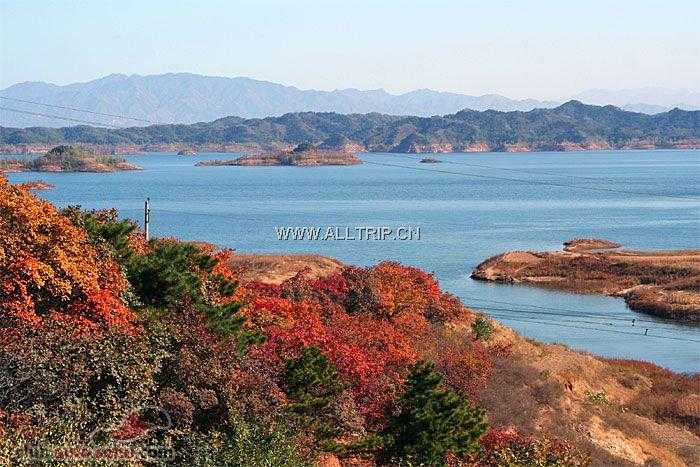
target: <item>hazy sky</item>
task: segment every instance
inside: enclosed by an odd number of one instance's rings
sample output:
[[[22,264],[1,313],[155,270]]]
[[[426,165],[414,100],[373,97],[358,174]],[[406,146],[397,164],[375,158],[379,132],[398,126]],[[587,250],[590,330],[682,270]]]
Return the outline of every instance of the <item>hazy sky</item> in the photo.
[[[68,1],[0,0],[0,88],[22,81],[45,81],[61,84],[94,79],[111,73],[148,74],[181,71],[224,76],[246,76],[305,88],[330,89],[353,87],[363,89],[384,88],[393,93],[422,88],[477,94],[496,92],[512,97],[561,98],[589,88],[619,88],[657,86],[698,90],[700,79],[700,1],[504,1],[378,1],[356,0],[281,1],[265,0],[237,1],[118,0]]]

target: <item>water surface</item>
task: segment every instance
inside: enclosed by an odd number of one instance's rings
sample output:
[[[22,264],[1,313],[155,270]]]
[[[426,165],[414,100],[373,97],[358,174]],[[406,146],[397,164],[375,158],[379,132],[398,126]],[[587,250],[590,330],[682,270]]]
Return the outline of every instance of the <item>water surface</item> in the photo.
[[[527,287],[479,283],[468,278],[472,269],[485,258],[509,250],[559,250],[564,240],[579,237],[598,237],[616,241],[631,249],[673,249],[696,248],[700,245],[700,151],[607,151],[603,152],[511,154],[497,153],[438,155],[449,164],[419,164],[420,156],[393,154],[362,154],[364,161],[403,166],[397,167],[369,164],[347,167],[192,167],[197,160],[228,157],[220,154],[201,154],[192,158],[167,154],[152,154],[129,157],[146,170],[108,174],[10,174],[12,182],[41,178],[58,187],[39,194],[60,207],[79,204],[86,208],[116,207],[123,216],[141,221],[144,197],[152,198],[151,231],[156,235],[205,240],[244,252],[313,252],[336,257],[349,263],[368,265],[386,259],[397,260],[435,273],[443,287],[459,296],[468,305],[489,310],[496,318],[526,335],[546,342],[557,342],[605,356],[648,360],[679,371],[700,371],[700,328],[675,324],[628,310],[621,299],[592,295],[577,295]],[[421,240],[399,241],[279,241],[274,227],[421,227]]]

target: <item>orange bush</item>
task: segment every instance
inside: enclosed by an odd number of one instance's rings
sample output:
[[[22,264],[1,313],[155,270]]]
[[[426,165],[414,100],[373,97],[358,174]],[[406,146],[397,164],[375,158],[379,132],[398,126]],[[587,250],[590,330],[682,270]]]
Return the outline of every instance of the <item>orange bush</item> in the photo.
[[[85,232],[74,225],[50,204],[37,198],[26,190],[9,185],[5,179],[0,178],[0,306],[5,317],[27,321],[37,324],[47,315],[62,314],[83,318],[91,323],[125,325],[133,318],[131,312],[120,304],[117,297],[128,286],[117,265],[110,260],[101,258],[89,242]]]

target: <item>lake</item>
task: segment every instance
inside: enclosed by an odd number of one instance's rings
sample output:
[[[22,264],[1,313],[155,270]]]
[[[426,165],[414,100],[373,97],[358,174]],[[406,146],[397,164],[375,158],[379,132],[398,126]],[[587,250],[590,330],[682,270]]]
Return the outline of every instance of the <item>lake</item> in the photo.
[[[193,167],[197,160],[230,157],[234,155],[209,154],[187,157],[157,153],[128,157],[144,171],[107,174],[9,174],[12,183],[41,178],[58,187],[38,194],[61,207],[78,204],[86,208],[116,207],[122,216],[141,221],[145,196],[151,199],[151,234],[204,240],[245,252],[312,252],[335,257],[352,264],[367,265],[390,258],[434,272],[443,288],[459,296],[469,307],[480,308],[525,335],[545,342],[557,342],[605,356],[648,360],[677,371],[700,372],[700,327],[677,324],[628,310],[623,299],[547,291],[529,287],[476,282],[468,278],[472,269],[485,258],[510,250],[553,250],[562,248],[562,242],[577,237],[597,237],[616,241],[631,249],[686,249],[700,246],[700,151],[610,151],[575,153],[475,153],[432,156],[450,162],[439,164],[419,164],[420,156],[401,154],[361,154],[367,165],[341,167]],[[420,229],[420,237],[406,240],[278,239],[278,227],[299,227],[353,229],[371,227]]]

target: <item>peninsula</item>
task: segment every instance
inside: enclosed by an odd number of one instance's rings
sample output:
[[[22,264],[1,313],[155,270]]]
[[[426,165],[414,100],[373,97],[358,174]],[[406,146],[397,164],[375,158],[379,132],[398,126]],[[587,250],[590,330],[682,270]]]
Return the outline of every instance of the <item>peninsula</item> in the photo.
[[[42,156],[32,159],[22,160],[18,159],[0,160],[0,172],[23,172],[27,171],[38,172],[93,172],[100,173],[135,170],[141,170],[139,166],[129,163],[123,158],[104,155],[96,155],[83,148],[72,146],[61,145],[53,148]]]
[[[598,239],[579,239],[566,242],[564,251],[546,252],[512,251],[491,258],[478,265],[471,275],[473,279],[506,283],[521,283],[581,293],[597,293],[622,297],[632,310],[685,322],[700,322],[700,250],[643,252],[616,249],[621,245]]]
[[[22,183],[16,185],[16,186],[29,190],[35,191],[50,190],[55,188],[56,186],[43,180],[35,180]]]

